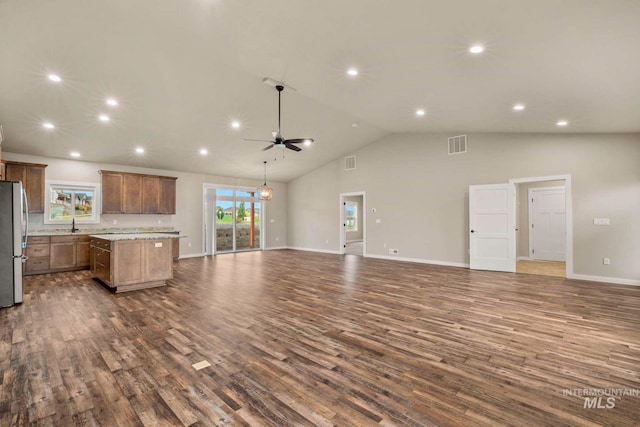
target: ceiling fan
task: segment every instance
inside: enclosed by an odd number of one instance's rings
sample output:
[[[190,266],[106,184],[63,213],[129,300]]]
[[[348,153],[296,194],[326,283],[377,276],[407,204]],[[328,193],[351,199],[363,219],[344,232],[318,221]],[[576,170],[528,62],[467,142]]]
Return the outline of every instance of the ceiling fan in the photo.
[[[263,148],[263,152],[274,147],[283,148],[287,148],[297,152],[303,150],[295,144],[310,142],[310,143],[315,141],[311,138],[303,138],[287,139],[283,138],[280,131],[281,117],[281,93],[284,89],[284,85],[276,85],[275,87],[278,92],[278,131],[272,133],[274,140],[249,139],[245,139],[245,141],[254,141],[267,142],[271,143],[267,147]]]

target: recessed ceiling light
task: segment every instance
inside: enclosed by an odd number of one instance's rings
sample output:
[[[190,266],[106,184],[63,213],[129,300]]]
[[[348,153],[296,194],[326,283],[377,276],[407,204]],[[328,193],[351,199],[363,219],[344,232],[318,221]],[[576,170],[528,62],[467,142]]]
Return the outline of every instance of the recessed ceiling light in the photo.
[[[43,127],[49,129],[54,129],[55,127],[52,123],[48,122],[44,122],[46,123],[43,123]]]
[[[354,77],[358,75],[359,73],[359,71],[355,68],[350,68],[347,70],[347,74],[352,77]]]
[[[238,121],[233,121],[231,124],[232,127],[237,129],[238,128],[240,127],[240,122]]]
[[[208,150],[204,148],[203,148],[199,150],[199,153],[202,155],[206,155],[208,154]]]
[[[103,114],[99,116],[99,120],[103,122],[109,122],[110,120],[109,116]]]
[[[114,107],[118,105],[118,101],[116,99],[112,98],[107,98],[106,100],[106,104],[110,106]]]
[[[416,115],[419,116],[424,116],[425,114],[425,110],[423,109],[420,109],[416,110]]]
[[[478,54],[483,52],[484,51],[484,47],[480,45],[474,45],[469,48],[469,52],[474,54]]]
[[[306,139],[304,142],[305,147],[306,146],[310,146],[311,144],[311,140]]]
[[[517,104],[513,106],[513,110],[520,111],[525,109],[525,106],[522,104]]]
[[[49,80],[56,82],[61,82],[61,77],[59,75],[53,74],[49,74],[48,76]]]
[[[136,153],[141,154],[142,154],[146,151],[143,149],[145,148],[139,147],[135,149]]]
[[[80,153],[78,152],[71,152],[70,155],[71,157],[78,158],[80,157]]]
[[[566,126],[568,125],[568,121],[564,120],[559,120],[556,124],[561,127]]]

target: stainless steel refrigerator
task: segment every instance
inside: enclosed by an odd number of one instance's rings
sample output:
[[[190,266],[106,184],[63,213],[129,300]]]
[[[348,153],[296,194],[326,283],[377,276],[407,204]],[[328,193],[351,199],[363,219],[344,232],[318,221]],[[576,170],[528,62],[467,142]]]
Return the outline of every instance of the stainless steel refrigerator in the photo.
[[[7,307],[23,301],[22,266],[26,259],[21,252],[27,246],[28,211],[26,195],[20,182],[10,181],[0,181],[0,307]]]

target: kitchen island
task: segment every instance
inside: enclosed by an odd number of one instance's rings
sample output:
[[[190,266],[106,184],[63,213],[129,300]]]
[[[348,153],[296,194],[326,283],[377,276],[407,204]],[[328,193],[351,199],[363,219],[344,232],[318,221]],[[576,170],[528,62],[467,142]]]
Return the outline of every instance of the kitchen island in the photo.
[[[162,286],[172,277],[172,240],[182,236],[159,233],[142,233],[138,234],[102,234],[90,235],[90,268],[94,277],[117,293],[134,290]]]

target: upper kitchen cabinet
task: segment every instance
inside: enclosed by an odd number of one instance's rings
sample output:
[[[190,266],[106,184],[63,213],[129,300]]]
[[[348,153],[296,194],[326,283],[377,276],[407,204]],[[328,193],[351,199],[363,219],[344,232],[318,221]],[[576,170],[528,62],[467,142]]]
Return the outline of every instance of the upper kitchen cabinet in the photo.
[[[100,171],[102,178],[102,214],[120,214],[124,213],[123,202],[123,174],[119,172]]]
[[[2,161],[5,165],[5,179],[12,181],[21,181],[26,192],[28,205],[29,209],[29,213],[44,213],[45,174],[45,169],[48,165],[8,161]]]
[[[134,214],[176,214],[176,177],[171,177],[120,172],[102,170],[102,209],[103,214],[111,213]]]

